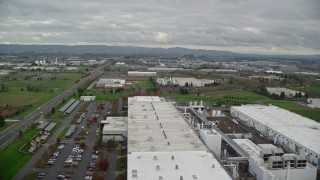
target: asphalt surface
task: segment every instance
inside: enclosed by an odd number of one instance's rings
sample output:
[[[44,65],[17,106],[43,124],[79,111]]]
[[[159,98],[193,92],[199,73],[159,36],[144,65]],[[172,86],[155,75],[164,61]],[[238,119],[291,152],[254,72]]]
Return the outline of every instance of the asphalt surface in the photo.
[[[83,78],[78,82],[68,89],[55,98],[51,100],[25,117],[25,118],[16,123],[10,127],[0,132],[0,150],[4,149],[7,146],[18,136],[20,130],[24,131],[33,123],[37,120],[38,120],[41,115],[46,113],[50,111],[52,107],[54,107],[60,104],[63,100],[64,99],[66,99],[71,95],[83,84],[89,81],[91,81],[95,79],[99,76],[103,74],[103,68],[109,64],[106,64],[96,69],[88,76],[84,78]]]
[[[114,151],[108,152],[107,153],[109,165],[109,168],[107,170],[107,174],[105,178],[105,180],[115,180],[116,169],[117,157],[117,149],[112,150]]]
[[[62,124],[60,128],[52,135],[50,137],[46,143],[40,148],[32,158],[17,174],[14,179],[23,179],[24,176],[32,172],[47,172],[46,179],[56,179],[59,173],[64,172],[72,172],[72,179],[84,179],[88,162],[92,160],[92,146],[96,141],[96,134],[97,124],[92,124],[89,129],[85,140],[81,141],[86,143],[86,147],[82,155],[82,159],[79,163],[77,167],[64,167],[64,163],[72,151],[72,150],[76,145],[74,141],[73,142],[73,137],[79,134],[82,126],[85,126],[86,121],[88,120],[96,108],[95,103],[91,103],[87,109],[86,115],[79,125],[78,124],[77,129],[73,136],[69,139],[61,141],[67,146],[62,149],[57,159],[55,160],[54,165],[43,168],[34,168],[35,163],[40,159],[47,149],[49,145],[55,143],[56,139],[64,128],[66,126],[70,123],[74,116],[78,111],[83,103],[82,103],[65,119],[61,120]]]

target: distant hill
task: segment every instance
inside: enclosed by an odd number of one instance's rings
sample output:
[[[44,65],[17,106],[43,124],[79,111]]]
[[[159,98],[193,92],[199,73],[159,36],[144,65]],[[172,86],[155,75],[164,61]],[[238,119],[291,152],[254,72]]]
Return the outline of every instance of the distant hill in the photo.
[[[269,57],[292,58],[304,58],[313,60],[318,59],[320,60],[320,55],[307,56],[275,55],[267,55],[249,54],[245,54],[235,53],[227,51],[206,50],[200,49],[190,49],[177,47],[171,48],[148,48],[144,47],[122,46],[117,46],[95,45],[77,45],[73,46],[61,45],[19,45],[11,44],[13,45],[0,44],[0,53],[4,54],[31,53],[59,53],[82,54],[88,53],[95,54],[111,54],[134,55],[184,55],[207,56],[222,56],[245,57]]]
[[[173,48],[147,48],[143,47],[121,46],[116,46],[94,45],[78,45],[74,46],[56,45],[8,45],[0,44],[0,53],[23,53],[27,52],[40,53],[74,53],[81,54],[85,53],[102,54],[163,54],[184,55],[188,54],[197,55],[210,55],[208,56],[217,55],[234,55],[237,53],[233,53],[225,51],[204,50],[200,50],[181,48],[177,47]]]

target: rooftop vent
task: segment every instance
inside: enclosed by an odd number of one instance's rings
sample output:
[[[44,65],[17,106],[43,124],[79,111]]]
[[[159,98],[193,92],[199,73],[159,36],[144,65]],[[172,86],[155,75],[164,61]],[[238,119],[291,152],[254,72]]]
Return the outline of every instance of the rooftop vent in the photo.
[[[174,160],[174,155],[172,155],[171,159]]]
[[[159,180],[163,180],[163,177],[161,176],[159,176]]]
[[[160,166],[158,165],[156,165],[156,170],[159,171],[160,171]]]
[[[155,157],[154,155],[153,160],[157,160],[158,159],[156,155]]]
[[[170,142],[168,142],[167,145],[170,145]]]
[[[215,166],[216,165],[212,164],[212,168],[215,168]]]
[[[175,167],[175,169],[179,169],[177,164]]]
[[[183,180],[183,176],[180,176],[180,180]]]
[[[194,180],[198,180],[197,176],[196,175],[192,175],[193,179]]]
[[[137,170],[132,170],[132,178],[137,178],[138,177]]]

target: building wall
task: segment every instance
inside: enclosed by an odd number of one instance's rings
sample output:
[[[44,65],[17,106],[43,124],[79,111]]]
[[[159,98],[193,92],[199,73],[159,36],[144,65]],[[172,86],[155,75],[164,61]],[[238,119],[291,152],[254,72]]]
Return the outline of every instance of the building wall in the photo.
[[[320,155],[313,151],[312,151],[306,147],[303,146],[295,141],[284,135],[279,133],[270,127],[266,126],[265,125],[260,123],[254,119],[231,107],[231,114],[236,117],[243,121],[247,126],[253,127],[262,134],[272,139],[276,138],[276,144],[279,144],[288,148],[294,152],[299,155],[308,155],[307,158],[308,162],[315,165],[318,165],[320,160]]]
[[[200,132],[200,137],[203,142],[207,145],[209,149],[213,151],[218,157],[220,157],[221,151],[221,134],[220,136],[217,132],[217,134],[207,134],[207,132],[201,129]]]
[[[128,76],[155,76],[158,74],[155,72],[142,72],[132,71],[128,71]]]
[[[108,140],[113,139],[116,141],[120,141],[121,142],[126,140],[127,139],[123,136],[119,135],[103,135],[103,141],[105,144]]]

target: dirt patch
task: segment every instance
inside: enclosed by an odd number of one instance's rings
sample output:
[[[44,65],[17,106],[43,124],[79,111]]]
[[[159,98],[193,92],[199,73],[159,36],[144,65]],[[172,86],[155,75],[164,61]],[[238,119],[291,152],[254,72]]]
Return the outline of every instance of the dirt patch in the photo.
[[[0,106],[0,115],[2,115],[2,116],[7,118],[13,116],[13,115],[17,115],[21,112],[23,112],[27,110],[29,108],[33,106],[31,105],[25,105],[20,107],[8,105],[4,106]]]

